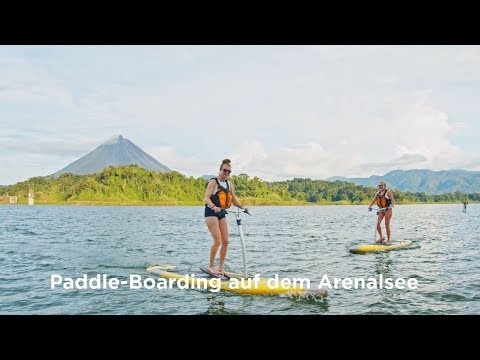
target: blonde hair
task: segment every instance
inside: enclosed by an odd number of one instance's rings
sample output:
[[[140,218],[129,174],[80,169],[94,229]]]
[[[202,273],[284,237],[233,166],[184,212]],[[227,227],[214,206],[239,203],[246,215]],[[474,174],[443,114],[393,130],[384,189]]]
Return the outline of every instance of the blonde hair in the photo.
[[[220,170],[222,170],[222,169],[225,164],[230,165],[231,161],[230,159],[225,159],[223,160],[222,161],[222,162],[220,166]]]
[[[387,187],[386,182],[384,181],[379,181],[379,185],[384,185],[384,188],[386,191]]]

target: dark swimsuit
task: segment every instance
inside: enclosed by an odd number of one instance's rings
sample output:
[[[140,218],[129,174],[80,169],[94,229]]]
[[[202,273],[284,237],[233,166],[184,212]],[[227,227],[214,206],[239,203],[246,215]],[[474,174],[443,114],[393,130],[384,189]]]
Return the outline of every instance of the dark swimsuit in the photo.
[[[207,205],[205,205],[205,217],[215,216],[216,217],[220,220],[224,218],[225,218],[226,214],[225,210],[218,213],[217,213],[213,210]],[[221,207],[220,204],[220,199],[219,201],[218,195],[213,194],[211,197],[211,199],[213,203],[216,207]],[[217,186],[221,186],[217,178],[211,178],[216,180]],[[227,179],[227,191],[229,190],[229,186],[228,181]],[[219,190],[217,187],[217,193],[215,194],[217,194]]]
[[[224,211],[217,213],[206,205],[205,208],[205,217],[215,216],[220,220],[226,217],[226,212]]]

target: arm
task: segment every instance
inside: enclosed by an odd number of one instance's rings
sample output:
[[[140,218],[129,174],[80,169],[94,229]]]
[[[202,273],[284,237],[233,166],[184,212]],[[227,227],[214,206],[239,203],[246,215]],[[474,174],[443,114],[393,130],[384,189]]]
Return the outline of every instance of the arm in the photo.
[[[373,204],[374,204],[377,198],[377,194],[376,193],[372,200],[369,206],[368,207],[368,208],[370,211]]]
[[[221,211],[221,209],[215,206],[211,200],[210,198],[212,194],[215,187],[215,180],[210,180],[207,187],[205,196],[203,200],[207,205],[209,207],[217,213]]]
[[[231,191],[232,189],[232,194],[233,196],[232,201],[234,205],[241,209],[247,210],[248,212],[248,209],[241,204],[236,197],[234,190],[234,187],[232,183],[230,181]]]
[[[393,195],[389,190],[388,193],[389,197],[391,200],[391,207],[394,207],[395,203],[395,200]]]

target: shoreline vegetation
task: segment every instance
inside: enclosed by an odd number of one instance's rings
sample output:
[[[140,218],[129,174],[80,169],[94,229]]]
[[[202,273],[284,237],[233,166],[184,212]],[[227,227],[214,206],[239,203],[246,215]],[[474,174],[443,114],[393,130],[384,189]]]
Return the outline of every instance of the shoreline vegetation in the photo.
[[[162,173],[146,170],[135,165],[108,167],[98,173],[87,175],[64,174],[57,178],[50,176],[33,178],[0,189],[0,204],[8,204],[11,196],[17,196],[17,204],[27,204],[27,196],[30,189],[34,190],[34,201],[36,205],[116,205],[139,206],[204,206],[203,199],[208,180],[201,178],[188,177],[177,172]],[[376,192],[376,188],[359,185],[343,181],[329,181],[298,178],[284,181],[266,182],[257,177],[250,178],[247,174],[240,174],[231,177],[237,197],[248,206],[264,206],[275,205],[279,206],[326,205],[368,205]],[[423,193],[403,192],[392,189],[397,204],[431,204],[460,203],[466,199],[469,203],[480,202],[480,193],[468,194],[457,192],[452,194],[430,195]]]

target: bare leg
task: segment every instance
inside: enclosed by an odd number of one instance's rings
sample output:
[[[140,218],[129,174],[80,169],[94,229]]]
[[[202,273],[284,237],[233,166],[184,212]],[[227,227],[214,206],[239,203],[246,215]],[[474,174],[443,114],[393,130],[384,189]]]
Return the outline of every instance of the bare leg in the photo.
[[[387,240],[386,244],[388,245],[391,244],[391,240],[390,233],[391,235],[390,228],[390,221],[393,214],[393,213],[392,209],[390,209],[386,212],[385,217],[385,223],[387,236]]]
[[[222,218],[224,219],[219,220],[219,226],[221,234],[221,240],[220,257],[218,271],[223,273],[224,271],[224,264],[227,252],[228,242],[229,241],[228,236],[228,223],[226,218]]]
[[[381,224],[382,221],[385,215],[384,213],[380,211],[378,216],[377,225],[377,230],[379,234],[379,239],[375,242],[380,243],[383,237],[382,233]]]
[[[220,245],[222,242],[222,237],[220,229],[219,222],[218,218],[214,216],[205,217],[205,221],[213,239],[213,242],[210,253],[209,269],[212,273],[217,274],[219,273],[216,270],[214,265],[216,254]]]

